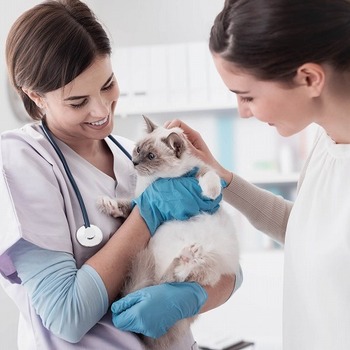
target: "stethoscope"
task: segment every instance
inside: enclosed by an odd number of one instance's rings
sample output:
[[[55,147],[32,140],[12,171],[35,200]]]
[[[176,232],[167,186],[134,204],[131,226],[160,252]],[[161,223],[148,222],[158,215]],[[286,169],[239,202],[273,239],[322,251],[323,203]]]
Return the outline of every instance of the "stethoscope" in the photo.
[[[77,230],[76,236],[77,240],[82,246],[87,247],[93,247],[98,245],[102,242],[103,236],[101,229],[97,226],[90,223],[85,205],[82,196],[74,178],[72,174],[65,158],[62,152],[58,146],[51,133],[43,120],[40,126],[44,134],[54,149],[60,159],[62,163],[69,180],[72,186],[80,206],[83,218],[84,225]],[[107,136],[131,161],[132,158],[128,151],[111,135]]]

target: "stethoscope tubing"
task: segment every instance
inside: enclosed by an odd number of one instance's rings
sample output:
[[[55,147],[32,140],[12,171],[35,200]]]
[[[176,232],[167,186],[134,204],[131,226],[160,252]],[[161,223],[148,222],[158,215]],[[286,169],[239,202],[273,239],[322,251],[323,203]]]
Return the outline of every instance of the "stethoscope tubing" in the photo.
[[[127,157],[131,161],[132,161],[132,157],[128,151],[111,135],[109,135],[108,138],[112,140],[117,146]]]
[[[55,141],[46,125],[45,125],[43,121],[40,125],[40,126],[46,137],[56,152],[60,159],[64,167],[66,173],[75,193],[79,203],[81,210],[85,228],[90,227],[90,223],[87,212],[85,204],[79,189],[74,178],[72,174],[65,158],[62,152]]]
[[[50,143],[59,157],[62,163],[68,178],[72,186],[77,198],[82,214],[85,228],[90,227],[90,222],[84,201],[80,191],[72,174],[65,158],[63,154],[46,125],[44,121],[41,122],[40,127],[47,139]],[[111,135],[107,136],[125,155],[128,159],[132,161],[132,157],[128,151]]]

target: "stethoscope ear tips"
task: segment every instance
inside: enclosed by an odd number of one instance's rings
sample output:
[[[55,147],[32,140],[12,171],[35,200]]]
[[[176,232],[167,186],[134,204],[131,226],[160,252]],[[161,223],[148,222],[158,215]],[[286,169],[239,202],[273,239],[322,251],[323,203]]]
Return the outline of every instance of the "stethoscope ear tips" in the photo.
[[[99,227],[98,227],[94,225],[91,225],[88,227],[83,226],[78,229],[77,234],[76,233],[77,240],[82,246],[87,247],[93,247],[98,245],[102,242],[103,236],[102,232]]]

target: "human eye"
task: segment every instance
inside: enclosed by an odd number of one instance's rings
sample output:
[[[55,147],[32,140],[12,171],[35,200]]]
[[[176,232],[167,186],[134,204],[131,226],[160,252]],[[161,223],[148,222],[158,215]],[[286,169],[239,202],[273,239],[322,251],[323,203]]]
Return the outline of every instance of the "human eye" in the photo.
[[[88,100],[86,99],[84,99],[81,103],[75,104],[71,104],[70,106],[75,109],[77,109],[81,108],[87,104]]]
[[[251,97],[245,97],[241,96],[239,97],[241,102],[244,103],[248,103],[253,101],[253,98]]]
[[[102,90],[103,91],[108,91],[112,89],[114,87],[115,83],[113,80],[109,85],[103,87]]]

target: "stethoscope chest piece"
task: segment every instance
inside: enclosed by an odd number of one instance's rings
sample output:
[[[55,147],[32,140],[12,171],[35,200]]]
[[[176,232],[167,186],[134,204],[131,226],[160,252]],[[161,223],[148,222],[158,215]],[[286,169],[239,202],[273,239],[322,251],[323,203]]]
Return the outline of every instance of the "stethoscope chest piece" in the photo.
[[[44,134],[56,152],[62,163],[66,172],[68,178],[71,184],[76,195],[81,209],[84,222],[84,226],[79,228],[76,234],[77,241],[84,247],[93,247],[98,245],[102,242],[103,236],[102,232],[99,227],[94,225],[90,225],[90,223],[85,205],[79,189],[71,172],[67,162],[62,152],[55,141],[46,125],[44,121],[43,121],[40,126]],[[111,135],[107,136],[114,142],[127,157],[131,160],[132,158],[125,148]]]
[[[76,233],[77,240],[82,246],[87,247],[93,247],[98,245],[102,242],[103,236],[102,232],[99,227],[98,227],[94,225],[91,225],[88,227],[83,226],[78,229],[77,234]]]

